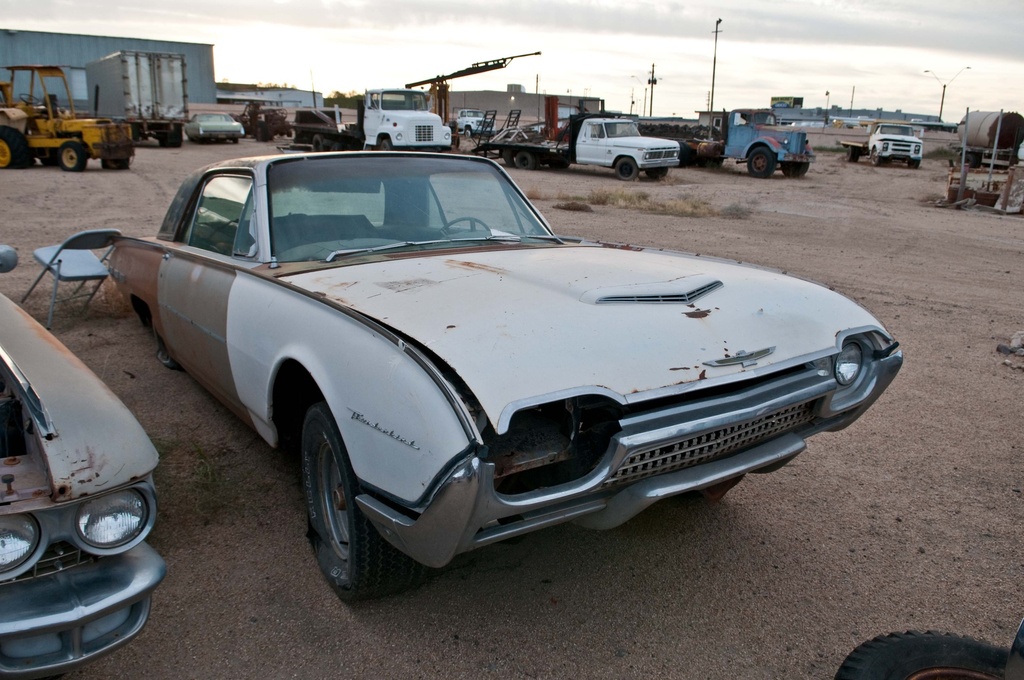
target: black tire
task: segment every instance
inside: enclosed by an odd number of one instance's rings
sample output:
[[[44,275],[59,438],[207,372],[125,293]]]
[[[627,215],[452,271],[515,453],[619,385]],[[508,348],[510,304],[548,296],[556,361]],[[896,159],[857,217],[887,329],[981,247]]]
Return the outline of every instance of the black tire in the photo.
[[[771,177],[775,172],[777,164],[777,157],[765,147],[761,146],[754,149],[747,158],[747,166],[748,174],[753,177],[762,179]]]
[[[501,158],[505,166],[510,167],[515,167],[515,153],[510,149],[504,149],[500,152]]]
[[[966,160],[968,167],[972,169],[976,169],[981,167],[983,158],[981,154],[972,152],[966,154]]]
[[[926,676],[953,680],[1002,680],[1009,651],[968,638],[945,633],[908,631],[880,636],[861,644],[848,655],[836,673],[834,680],[906,680],[926,671],[936,673]]]
[[[633,158],[627,156],[618,159],[614,165],[614,171],[617,178],[623,181],[633,181],[639,176],[639,168],[636,162]]]
[[[170,370],[183,371],[183,367],[175,360],[171,357],[161,336],[154,331],[154,335],[156,340],[157,346],[156,356],[162,365]],[[144,325],[147,325],[144,321]]]
[[[83,144],[75,140],[69,140],[61,144],[58,150],[58,164],[63,171],[74,172],[81,172],[85,170],[89,157]]]
[[[806,175],[809,169],[810,163],[808,162],[783,162],[781,165],[781,169],[784,176],[788,178],[800,178]]]
[[[302,432],[302,481],[306,496],[309,525],[308,535],[324,577],[343,601],[354,601],[379,597],[406,590],[421,582],[426,573],[426,568],[399,551],[382,537],[354,502],[360,490],[335,420],[326,402],[320,402],[307,409]]]
[[[861,149],[853,146],[848,146],[846,155],[847,161],[855,163],[859,160],[861,153]]]
[[[378,146],[378,150],[383,151],[391,151],[394,149],[394,145],[390,137],[385,136],[380,139]]]
[[[514,162],[516,168],[530,170],[536,170],[538,166],[538,161],[536,156],[534,153],[523,150],[515,153]]]
[[[907,164],[909,169],[916,169],[920,168],[921,163],[921,159],[910,159]]]
[[[877,149],[873,148],[870,153],[870,160],[873,166],[877,167],[885,164],[886,160],[878,154]]]
[[[695,152],[686,142],[680,142],[679,167],[687,167],[695,164]]]
[[[0,169],[19,169],[29,167],[33,162],[33,158],[25,136],[13,127],[0,125]]]
[[[312,150],[315,152],[322,152],[326,150],[325,141],[322,135],[318,133],[313,135],[311,142]]]
[[[668,174],[669,169],[666,166],[661,168],[655,168],[646,170],[645,173],[649,178],[657,180],[666,177]]]

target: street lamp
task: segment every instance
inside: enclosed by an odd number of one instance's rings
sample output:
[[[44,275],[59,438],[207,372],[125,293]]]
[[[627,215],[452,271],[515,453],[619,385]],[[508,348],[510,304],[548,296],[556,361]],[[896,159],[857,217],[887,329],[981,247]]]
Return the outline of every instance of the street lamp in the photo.
[[[717,57],[717,39],[720,32],[719,26],[723,19],[719,18],[715,23],[714,38],[713,69],[711,91],[709,109],[710,113],[714,111],[714,95],[715,81]]]
[[[944,99],[947,86],[953,82],[964,70],[970,70],[971,67],[965,66],[955,75],[948,81],[944,83],[937,75],[934,71],[928,70],[923,71],[926,73],[931,73],[935,79],[939,82],[942,87],[942,93],[940,101],[940,108],[938,117],[940,122],[942,122],[942,117],[944,105]]]

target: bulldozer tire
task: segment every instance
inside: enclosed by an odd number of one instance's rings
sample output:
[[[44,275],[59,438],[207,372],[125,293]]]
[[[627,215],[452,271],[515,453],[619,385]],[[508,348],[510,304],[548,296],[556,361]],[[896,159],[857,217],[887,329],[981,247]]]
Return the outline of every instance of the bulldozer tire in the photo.
[[[33,160],[27,141],[24,135],[14,128],[6,126],[0,126],[0,169],[18,169],[28,167],[32,164]]]
[[[58,162],[60,167],[63,171],[74,172],[80,172],[84,171],[89,157],[82,143],[74,140],[69,140],[60,145],[58,152]]]

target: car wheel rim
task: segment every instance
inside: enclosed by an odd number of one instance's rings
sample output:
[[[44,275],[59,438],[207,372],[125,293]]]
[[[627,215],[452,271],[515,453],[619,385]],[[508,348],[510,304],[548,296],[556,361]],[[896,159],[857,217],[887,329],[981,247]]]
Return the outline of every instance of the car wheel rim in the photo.
[[[336,460],[335,453],[328,441],[324,438],[320,441],[317,457],[319,469],[320,493],[321,502],[331,547],[343,561],[348,561],[349,549],[349,517],[341,472]]]

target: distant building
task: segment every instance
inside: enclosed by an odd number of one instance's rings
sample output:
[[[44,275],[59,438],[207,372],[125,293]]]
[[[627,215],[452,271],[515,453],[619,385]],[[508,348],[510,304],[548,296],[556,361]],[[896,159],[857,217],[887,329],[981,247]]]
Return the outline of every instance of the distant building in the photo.
[[[263,105],[275,107],[290,108],[315,108],[324,106],[324,99],[321,92],[302,90],[291,88],[261,88],[254,86],[235,86],[230,89],[218,88],[216,98],[217,103],[224,104],[244,104],[250,102],[259,102]]]
[[[48,65],[64,67],[76,105],[87,107],[90,99],[85,74],[86,64],[122,50],[185,54],[188,99],[190,103],[213,103],[217,100],[214,72],[213,45],[206,44],[132,38],[26,31],[0,27],[0,67],[18,65]]]

